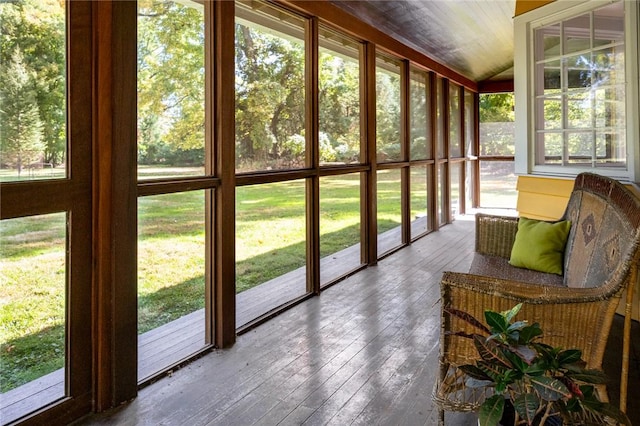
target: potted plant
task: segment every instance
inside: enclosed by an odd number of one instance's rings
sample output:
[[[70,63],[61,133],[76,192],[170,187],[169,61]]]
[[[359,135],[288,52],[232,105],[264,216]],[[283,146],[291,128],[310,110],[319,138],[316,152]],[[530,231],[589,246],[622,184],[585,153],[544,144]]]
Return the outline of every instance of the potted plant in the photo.
[[[585,425],[608,424],[612,420],[625,425],[632,425],[626,415],[616,407],[598,399],[594,385],[605,383],[606,378],[600,370],[586,369],[580,350],[554,347],[544,344],[541,340],[543,333],[538,323],[529,324],[525,321],[513,321],[523,304],[518,304],[509,311],[501,312],[485,311],[486,326],[468,313],[451,308],[445,308],[446,312],[463,320],[478,329],[479,333],[470,334],[459,332],[453,334],[473,340],[479,356],[475,363],[458,367],[466,374],[465,385],[472,388],[492,387],[494,393],[481,404],[478,414],[480,426],[509,425]],[[512,418],[508,419],[503,415],[510,412]]]

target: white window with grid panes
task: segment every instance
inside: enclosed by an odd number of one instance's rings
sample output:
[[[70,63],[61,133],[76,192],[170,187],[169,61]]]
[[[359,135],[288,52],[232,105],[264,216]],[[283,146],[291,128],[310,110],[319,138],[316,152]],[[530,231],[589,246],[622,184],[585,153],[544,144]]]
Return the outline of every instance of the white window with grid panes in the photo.
[[[515,80],[517,140],[516,169],[519,174],[574,175],[583,171],[592,171],[626,180],[637,180],[639,142],[638,129],[638,2],[620,1],[590,1],[579,3],[559,0],[550,5],[516,18],[516,35]]]

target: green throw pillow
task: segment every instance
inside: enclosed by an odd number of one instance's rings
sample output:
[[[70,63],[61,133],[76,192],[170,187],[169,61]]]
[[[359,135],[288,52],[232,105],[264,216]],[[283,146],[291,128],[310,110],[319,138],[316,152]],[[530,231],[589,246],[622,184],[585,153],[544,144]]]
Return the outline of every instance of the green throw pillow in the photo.
[[[571,225],[569,221],[547,222],[521,217],[518,222],[518,227],[509,263],[514,266],[549,273],[563,275],[563,258],[565,246]]]

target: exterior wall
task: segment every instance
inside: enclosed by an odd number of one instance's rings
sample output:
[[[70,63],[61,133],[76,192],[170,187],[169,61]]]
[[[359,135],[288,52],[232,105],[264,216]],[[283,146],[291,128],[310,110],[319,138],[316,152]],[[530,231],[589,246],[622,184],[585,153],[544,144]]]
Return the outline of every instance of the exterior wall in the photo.
[[[569,199],[570,194],[573,188],[573,179],[540,177],[530,176],[519,176],[517,186],[518,195],[517,206],[518,214],[525,217],[551,221],[559,219],[563,214]],[[635,285],[633,300],[632,318],[640,322],[640,282]],[[623,314],[625,301],[624,296],[618,308],[618,314]],[[640,199],[640,192],[636,186],[629,186],[629,187]]]

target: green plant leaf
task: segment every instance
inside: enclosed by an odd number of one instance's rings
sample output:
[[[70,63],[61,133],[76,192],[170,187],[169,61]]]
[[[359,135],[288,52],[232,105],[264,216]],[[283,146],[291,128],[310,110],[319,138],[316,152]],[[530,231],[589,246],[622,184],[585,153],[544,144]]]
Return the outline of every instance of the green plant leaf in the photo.
[[[507,333],[511,333],[515,331],[519,331],[523,329],[527,325],[527,321],[518,321],[509,325],[507,329]]]
[[[500,395],[494,395],[486,400],[481,406],[478,414],[480,426],[496,426],[501,419],[504,408],[504,398]]]
[[[523,360],[521,356],[513,350],[513,352],[505,352],[505,355],[509,360],[513,367],[517,370],[521,372],[525,372],[529,366],[529,364],[524,360]]]
[[[468,376],[475,379],[480,380],[493,380],[482,370],[474,365],[462,365],[457,367],[464,372]]]
[[[505,333],[509,325],[507,319],[501,314],[496,312],[490,311],[485,311],[485,319],[487,323],[491,328],[493,333]]]
[[[511,366],[508,360],[504,355],[497,344],[493,340],[485,339],[484,337],[479,335],[474,335],[474,344],[477,350],[480,357],[485,361],[492,363],[498,363],[510,368]]]
[[[490,332],[488,328],[469,313],[454,308],[450,307],[443,307],[443,311],[451,315],[463,320],[468,323],[477,328],[489,334]]]
[[[545,376],[538,377],[532,377],[531,382],[535,390],[537,391],[541,398],[547,401],[555,401],[562,398],[570,398],[571,394],[565,385],[560,380]]]
[[[534,418],[539,406],[541,405],[541,401],[535,393],[525,393],[517,396],[513,402],[514,407],[520,417],[525,420],[527,424],[532,424]]]
[[[581,370],[577,372],[570,370],[565,373],[566,376],[571,378],[571,379],[586,383],[595,384],[604,384],[608,382],[606,375],[602,371],[593,369],[587,370]]]
[[[527,344],[533,340],[534,338],[539,336],[543,334],[542,330],[540,327],[539,323],[535,323],[525,327],[520,330],[520,337],[519,344]]]
[[[601,402],[594,398],[595,399],[587,399],[580,401],[583,407],[588,410],[594,413],[606,416],[617,421],[619,423],[629,426],[631,426],[631,423],[628,417],[617,407],[609,403]]]
[[[582,355],[581,351],[577,349],[572,349],[563,351],[558,354],[558,361],[561,366],[565,364],[572,364],[580,360]]]
[[[502,312],[501,315],[505,318],[507,322],[510,322],[521,309],[522,307],[522,303],[520,303],[516,305],[511,309],[507,311]]]
[[[477,366],[490,377],[493,381],[497,383],[505,381],[505,376],[511,369],[501,364],[497,364],[489,362],[482,361],[478,361]]]
[[[523,345],[519,345],[512,348],[512,351],[518,355],[522,360],[528,364],[532,364],[538,354],[534,350],[527,346]]]

